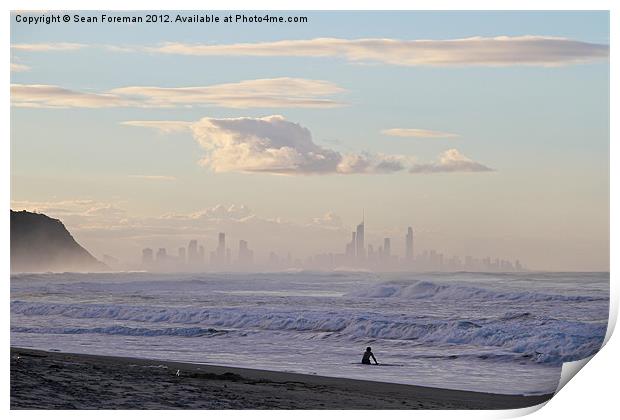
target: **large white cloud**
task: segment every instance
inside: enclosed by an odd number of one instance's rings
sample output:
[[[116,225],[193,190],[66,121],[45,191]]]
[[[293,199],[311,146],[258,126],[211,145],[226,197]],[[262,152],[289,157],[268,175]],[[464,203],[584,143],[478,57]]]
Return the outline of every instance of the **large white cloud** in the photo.
[[[185,130],[190,131],[205,153],[201,163],[216,172],[246,172],[297,175],[324,174],[356,174],[391,173],[408,170],[412,173],[421,172],[473,172],[490,171],[491,169],[466,157],[455,149],[444,151],[437,162],[419,163],[414,156],[376,153],[342,153],[319,145],[314,142],[310,131],[301,125],[287,120],[279,114],[260,118],[245,117],[239,118],[204,118],[194,123],[183,121],[128,121],[120,124],[155,129],[163,133]]]
[[[387,64],[409,66],[510,66],[514,65],[553,66],[574,64],[609,58],[609,46],[556,37],[524,35],[519,36],[475,37],[445,40],[404,40],[381,38],[357,39],[321,38],[305,40],[287,40],[267,42],[227,44],[199,44],[169,43],[159,46],[137,48],[153,53],[205,56],[287,56],[310,57],[341,57],[353,62],[378,62]]]
[[[23,107],[52,108],[88,108],[133,107],[156,108],[198,106],[216,106],[232,108],[275,107],[298,108],[331,108],[344,105],[330,96],[344,92],[344,89],[328,81],[281,77],[282,78],[246,80],[238,82],[195,87],[173,87],[133,86],[118,88],[103,92],[81,91],[69,89],[53,85],[11,84],[11,101],[14,106]]]
[[[240,171],[245,172],[263,172],[287,174],[333,173],[341,159],[340,153],[318,146],[313,142],[310,131],[300,125],[287,121],[281,116],[274,115],[262,118],[233,118],[227,119],[203,118],[192,126],[193,135],[207,153],[202,162],[216,172]]]

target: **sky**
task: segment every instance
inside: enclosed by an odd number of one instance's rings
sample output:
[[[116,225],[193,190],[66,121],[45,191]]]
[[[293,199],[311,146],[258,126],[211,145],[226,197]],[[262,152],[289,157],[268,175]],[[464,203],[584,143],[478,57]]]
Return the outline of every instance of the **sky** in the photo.
[[[97,256],[108,254],[124,260],[137,260],[143,247],[176,249],[195,237],[209,250],[216,248],[218,231],[225,231],[233,244],[245,238],[259,258],[273,251],[302,257],[319,252],[342,252],[356,224],[365,216],[367,243],[379,244],[385,236],[392,237],[394,253],[402,255],[407,226],[414,227],[416,253],[432,248],[449,255],[518,259],[534,269],[600,271],[609,269],[609,14],[599,12],[294,12],[269,14],[308,17],[308,23],[257,24],[113,23],[31,25],[11,19],[11,208],[36,210],[61,219],[80,243]],[[101,16],[101,12],[76,12],[83,16]]]

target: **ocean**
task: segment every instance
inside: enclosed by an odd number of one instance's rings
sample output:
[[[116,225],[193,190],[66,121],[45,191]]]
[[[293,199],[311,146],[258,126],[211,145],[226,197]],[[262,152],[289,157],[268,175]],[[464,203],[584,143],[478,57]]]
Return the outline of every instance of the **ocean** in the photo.
[[[599,349],[606,333],[609,305],[609,273],[376,273],[347,271],[327,272],[290,271],[274,273],[246,273],[160,274],[136,272],[104,273],[15,274],[11,276],[11,345],[45,350],[138,357],[253,368],[494,393],[535,395],[555,392],[563,362],[589,357]],[[360,365],[365,347],[371,346],[380,366]]]

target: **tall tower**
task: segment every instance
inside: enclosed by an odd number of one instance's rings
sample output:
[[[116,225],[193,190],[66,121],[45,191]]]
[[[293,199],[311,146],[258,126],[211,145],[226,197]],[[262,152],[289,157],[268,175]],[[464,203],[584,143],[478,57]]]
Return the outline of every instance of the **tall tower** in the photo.
[[[198,261],[198,248],[197,241],[192,239],[189,243],[188,248],[188,263],[191,264],[196,264]]]
[[[406,260],[410,262],[413,261],[413,231],[412,227],[408,227],[408,229],[406,237]]]
[[[221,232],[220,232],[218,236],[218,243],[217,254],[220,259],[223,259],[225,255],[226,248],[225,241],[225,233]]]
[[[364,233],[365,227],[364,212],[363,214],[362,222],[357,226],[356,231],[356,257],[360,260],[364,260],[366,256],[365,249]]]
[[[253,256],[253,252],[248,248],[248,243],[244,240],[240,240],[239,242],[238,261],[241,266],[246,266],[252,263]]]
[[[351,242],[347,243],[346,246],[345,250],[345,254],[349,262],[353,260],[356,254],[355,248],[356,246],[356,232],[352,232],[352,237]]]

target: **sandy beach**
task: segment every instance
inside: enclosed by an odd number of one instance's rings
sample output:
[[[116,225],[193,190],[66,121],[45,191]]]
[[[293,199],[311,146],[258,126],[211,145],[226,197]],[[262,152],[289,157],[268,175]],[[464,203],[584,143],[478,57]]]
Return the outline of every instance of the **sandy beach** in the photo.
[[[532,406],[548,400],[552,395],[534,396],[501,395],[451,390],[291,373],[143,359],[51,352],[11,347],[11,409],[505,409]]]

